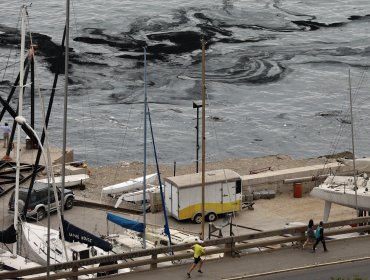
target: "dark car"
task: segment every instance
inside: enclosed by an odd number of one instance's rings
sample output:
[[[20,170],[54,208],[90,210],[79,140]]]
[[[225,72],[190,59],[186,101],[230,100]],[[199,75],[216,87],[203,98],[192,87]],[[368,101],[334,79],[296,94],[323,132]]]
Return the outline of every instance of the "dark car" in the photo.
[[[48,208],[48,184],[40,183],[35,183],[31,192],[26,216],[28,218],[34,218],[37,220],[42,220],[46,215]],[[64,209],[68,210],[72,208],[74,203],[74,195],[73,191],[68,189],[64,189]],[[29,189],[24,187],[19,187],[19,206],[20,212],[23,212],[23,208],[25,204],[28,194]],[[54,211],[57,210],[54,192],[53,187],[50,187],[50,211]],[[15,191],[13,191],[9,201],[9,213],[14,213],[14,201]],[[57,187],[58,200],[61,201],[61,190]]]

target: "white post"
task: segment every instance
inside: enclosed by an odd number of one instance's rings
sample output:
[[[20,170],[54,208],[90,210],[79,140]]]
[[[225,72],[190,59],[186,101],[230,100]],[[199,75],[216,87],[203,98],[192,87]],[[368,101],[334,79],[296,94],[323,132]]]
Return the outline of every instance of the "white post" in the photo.
[[[21,10],[21,43],[20,64],[20,68],[19,91],[18,115],[22,115],[23,99],[23,90],[24,86],[23,82],[24,76],[24,63],[25,41],[25,26],[26,8],[24,5]],[[14,204],[14,226],[18,241],[18,206],[19,195],[20,169],[20,165],[21,135],[21,127],[19,124],[17,127],[17,135],[16,158],[16,180]],[[13,244],[13,256],[16,257],[17,255],[17,248],[18,242]]]

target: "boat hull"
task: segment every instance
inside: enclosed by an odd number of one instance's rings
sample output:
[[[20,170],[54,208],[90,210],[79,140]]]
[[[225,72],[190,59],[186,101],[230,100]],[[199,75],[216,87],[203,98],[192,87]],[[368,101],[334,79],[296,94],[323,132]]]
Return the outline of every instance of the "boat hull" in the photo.
[[[127,192],[132,191],[138,189],[142,189],[143,187],[143,181],[144,177],[140,177],[135,179],[134,179],[121,183],[105,187],[102,189],[102,193],[108,195],[115,195],[120,194],[124,192]],[[156,173],[145,176],[147,185],[153,183],[156,177]]]
[[[370,186],[368,186],[368,180],[361,177],[357,178],[357,194],[354,189],[353,177],[349,176],[330,176],[319,186],[313,188],[310,194],[311,196],[319,198],[329,202],[335,203],[344,206],[356,209],[357,208],[361,210],[370,211],[370,191],[369,193]]]

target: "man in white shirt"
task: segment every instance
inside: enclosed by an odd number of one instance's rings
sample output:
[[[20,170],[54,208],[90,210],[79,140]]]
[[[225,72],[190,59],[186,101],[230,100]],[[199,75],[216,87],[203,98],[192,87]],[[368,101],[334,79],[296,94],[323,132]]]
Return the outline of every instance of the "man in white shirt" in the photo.
[[[0,126],[0,127],[3,131],[3,137],[4,139],[3,148],[6,148],[9,144],[9,140],[11,129],[8,125],[8,122],[7,124],[6,122],[4,126]]]

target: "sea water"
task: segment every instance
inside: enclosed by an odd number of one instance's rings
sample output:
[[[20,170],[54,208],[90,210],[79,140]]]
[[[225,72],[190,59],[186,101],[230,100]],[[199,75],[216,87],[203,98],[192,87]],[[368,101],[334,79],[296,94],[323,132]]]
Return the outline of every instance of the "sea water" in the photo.
[[[147,80],[147,94],[159,163],[192,163],[201,152],[197,150],[197,112],[192,102],[201,99],[201,35],[206,39],[206,79],[207,99],[205,129],[207,161],[278,154],[287,154],[295,158],[314,157],[352,149],[349,103],[350,98],[349,81],[351,85],[356,153],[359,157],[368,155],[369,137],[369,75],[367,71],[370,51],[369,26],[370,2],[357,0],[351,1],[259,1],[255,0],[243,1],[176,1],[150,1],[85,0],[71,1],[70,32],[71,61],[69,79],[67,146],[73,148],[76,160],[86,160],[94,166],[126,161],[144,161],[144,84],[143,41],[148,47]],[[8,28],[20,29],[19,16],[20,5],[29,1],[0,1],[0,59],[2,80],[0,94],[5,100],[18,73],[19,43],[2,40]],[[33,1],[28,9],[30,31],[51,37],[53,43],[60,44],[65,21],[65,1]],[[56,90],[49,130],[50,144],[62,147],[64,76],[61,74]],[[46,58],[36,53],[38,86],[46,104],[50,94],[54,75]],[[153,148],[149,127],[146,135],[148,161],[153,163]],[[24,108],[27,119],[30,109],[30,99],[26,95]],[[201,111],[200,107],[198,138],[201,145]],[[11,121],[10,115],[6,113],[2,121]],[[16,110],[16,98],[10,104]],[[40,134],[40,124],[35,128]],[[38,111],[37,120],[41,118]]]

